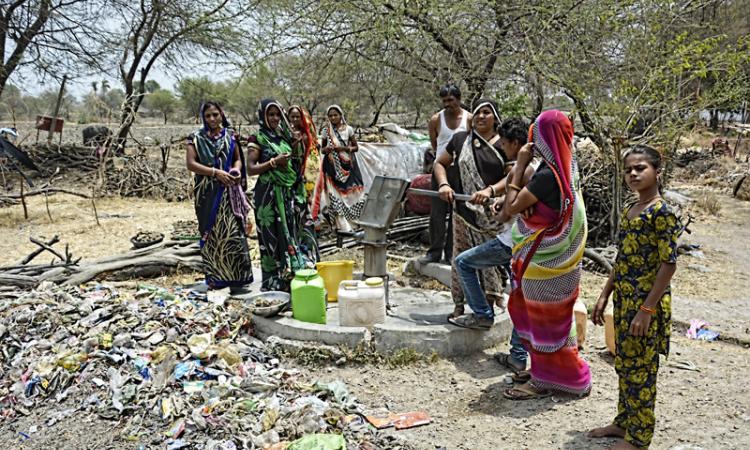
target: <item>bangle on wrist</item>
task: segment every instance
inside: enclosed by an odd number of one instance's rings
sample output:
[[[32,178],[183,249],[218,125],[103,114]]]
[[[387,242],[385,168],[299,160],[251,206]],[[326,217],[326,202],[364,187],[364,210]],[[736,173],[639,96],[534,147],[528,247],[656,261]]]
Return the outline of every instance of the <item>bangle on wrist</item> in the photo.
[[[650,308],[644,305],[641,305],[639,309],[644,312],[648,313],[648,314],[652,315],[656,313],[656,309],[654,308]]]
[[[212,168],[211,177],[215,177],[216,173],[216,170],[213,166]]]
[[[517,185],[512,183],[508,183],[507,186],[508,187],[517,191],[521,191],[521,187],[517,186]]]
[[[275,158],[271,158],[269,161],[270,166],[275,169],[276,167]]]
[[[490,185],[489,188],[491,192],[491,196],[490,197],[492,198],[496,197],[496,193],[495,189],[493,185]]]
[[[450,184],[448,182],[444,182],[439,184],[438,189],[443,188],[441,187],[446,186],[450,187]]]

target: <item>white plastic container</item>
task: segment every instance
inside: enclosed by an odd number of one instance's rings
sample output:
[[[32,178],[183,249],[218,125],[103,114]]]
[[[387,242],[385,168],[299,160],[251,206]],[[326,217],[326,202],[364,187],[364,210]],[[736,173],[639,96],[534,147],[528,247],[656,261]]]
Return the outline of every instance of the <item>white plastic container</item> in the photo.
[[[340,283],[338,292],[339,310],[339,326],[371,327],[376,324],[381,324],[385,322],[386,315],[385,298],[385,291],[383,279],[378,277],[374,277],[361,281],[355,281],[347,280]]]

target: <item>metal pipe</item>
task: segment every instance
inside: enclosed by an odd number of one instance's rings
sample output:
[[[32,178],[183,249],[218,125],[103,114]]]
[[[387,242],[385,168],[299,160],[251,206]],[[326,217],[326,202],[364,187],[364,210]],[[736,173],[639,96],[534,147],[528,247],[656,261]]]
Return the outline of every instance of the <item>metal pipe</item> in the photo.
[[[407,191],[412,194],[432,197],[436,197],[436,198],[440,197],[439,192],[431,190],[414,188],[409,188]],[[467,201],[471,200],[472,196],[473,195],[456,193],[454,192],[453,196],[456,201]]]

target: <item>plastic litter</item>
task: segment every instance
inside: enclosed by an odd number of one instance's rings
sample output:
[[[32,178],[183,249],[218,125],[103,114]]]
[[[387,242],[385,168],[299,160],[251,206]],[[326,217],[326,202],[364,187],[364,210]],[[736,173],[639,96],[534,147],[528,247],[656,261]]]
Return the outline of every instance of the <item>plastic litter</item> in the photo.
[[[284,368],[266,345],[248,333],[249,314],[240,300],[228,298],[223,302],[208,302],[206,294],[178,288],[169,289],[140,284],[135,288],[119,290],[104,284],[68,288],[44,283],[32,291],[20,291],[5,299],[7,307],[1,310],[0,335],[3,340],[0,362],[0,422],[8,426],[23,416],[39,414],[38,428],[50,427],[66,420],[106,420],[119,425],[112,428],[112,438],[132,442],[132,448],[235,450],[242,448],[302,448],[317,441],[331,448],[359,448],[413,448],[404,442],[394,446],[395,438],[378,432],[359,416],[361,406],[341,381],[313,382],[298,371]],[[30,439],[35,431],[24,429],[17,439]]]
[[[698,319],[692,319],[690,322],[690,326],[686,334],[688,338],[696,340],[713,341],[717,340],[721,334],[719,332],[709,329],[709,324],[705,321]]]
[[[287,448],[287,450],[346,450],[346,441],[343,436],[332,434],[309,434],[291,443]]]

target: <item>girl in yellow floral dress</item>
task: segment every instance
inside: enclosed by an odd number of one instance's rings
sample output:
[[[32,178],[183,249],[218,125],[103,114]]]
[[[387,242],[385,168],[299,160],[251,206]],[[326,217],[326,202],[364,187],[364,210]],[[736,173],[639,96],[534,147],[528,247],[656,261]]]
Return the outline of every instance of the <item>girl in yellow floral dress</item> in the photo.
[[[671,302],[670,281],[676,270],[677,240],[683,228],[672,209],[660,196],[661,155],[651,147],[639,146],[630,150],[624,157],[625,179],[628,186],[638,194],[639,200],[627,208],[623,213],[620,225],[618,251],[614,267],[594,309],[592,320],[597,326],[604,323],[603,313],[613,292],[616,352],[615,368],[619,378],[619,399],[617,413],[612,424],[589,431],[589,436],[594,438],[609,437],[623,438],[612,449],[626,449],[649,448],[654,431],[655,417],[656,382],[659,363],[659,354],[668,355],[671,326]]]

